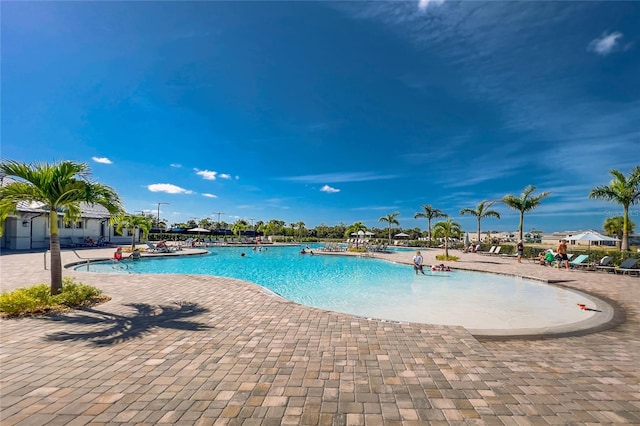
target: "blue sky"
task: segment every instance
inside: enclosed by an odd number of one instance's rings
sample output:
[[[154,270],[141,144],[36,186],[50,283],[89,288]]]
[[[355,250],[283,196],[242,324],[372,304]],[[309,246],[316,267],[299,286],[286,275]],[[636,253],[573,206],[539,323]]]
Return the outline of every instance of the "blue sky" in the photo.
[[[448,213],[467,230],[475,230],[475,218],[458,215],[461,208],[474,208],[480,201],[520,193],[529,184],[552,194],[525,218],[525,228],[548,231],[600,229],[606,217],[621,214],[621,206],[587,199],[591,187],[608,183],[612,167],[627,174],[640,160],[640,3],[636,2],[271,2],[2,2],[2,159],[30,162],[79,161],[89,163],[95,179],[117,189],[129,212],[156,212],[161,201],[161,216],[172,223],[207,217],[232,223],[238,219],[302,221],[309,227],[361,221],[370,227],[386,227],[378,218],[397,211],[402,228],[426,227],[426,221],[412,218],[427,203]],[[518,213],[496,204],[503,218],[483,220],[483,229],[516,230]],[[631,219],[640,224],[640,212],[635,205]]]

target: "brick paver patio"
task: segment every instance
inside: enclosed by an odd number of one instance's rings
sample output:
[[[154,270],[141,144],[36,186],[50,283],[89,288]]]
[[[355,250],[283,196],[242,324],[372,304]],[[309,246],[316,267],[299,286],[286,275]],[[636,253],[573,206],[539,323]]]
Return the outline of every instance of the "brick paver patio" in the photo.
[[[230,424],[263,425],[299,424],[346,425],[500,424],[536,425],[557,424],[640,424],[640,278],[603,273],[556,270],[505,258],[466,254],[452,266],[550,280],[608,299],[618,308],[618,326],[592,334],[550,339],[491,339],[474,337],[465,328],[372,321],[293,304],[265,292],[258,286],[238,280],[202,276],[97,274],[69,271],[63,273],[104,290],[113,300],[88,310],[59,316],[0,321],[0,407],[1,425]],[[2,290],[49,281],[42,253],[3,253],[0,260]],[[112,249],[79,251],[85,257],[109,257]],[[409,263],[412,252],[376,256]],[[63,262],[72,262],[77,257],[70,251],[63,252]],[[423,250],[428,264],[439,251]]]

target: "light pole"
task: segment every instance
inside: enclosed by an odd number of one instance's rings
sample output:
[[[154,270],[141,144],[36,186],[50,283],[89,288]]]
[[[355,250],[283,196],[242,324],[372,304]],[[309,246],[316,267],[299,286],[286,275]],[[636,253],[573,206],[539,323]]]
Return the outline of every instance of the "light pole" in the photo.
[[[157,205],[157,222],[158,230],[160,227],[160,205],[167,205],[171,203],[163,202],[158,202]]]
[[[248,218],[250,219],[247,219],[251,221],[251,225],[253,233],[253,237],[255,238],[256,237],[256,233],[254,225],[254,221],[257,219],[253,218]]]

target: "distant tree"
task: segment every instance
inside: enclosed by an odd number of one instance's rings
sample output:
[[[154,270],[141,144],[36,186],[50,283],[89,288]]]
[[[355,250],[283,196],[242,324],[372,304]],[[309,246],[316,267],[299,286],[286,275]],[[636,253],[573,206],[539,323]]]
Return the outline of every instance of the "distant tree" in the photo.
[[[448,218],[447,220],[436,223],[434,227],[434,235],[439,238],[444,238],[445,257],[449,257],[448,250],[449,238],[459,238],[462,232],[460,226],[457,222],[453,222],[452,218]]]
[[[140,238],[143,240],[147,239],[148,234],[152,227],[153,222],[150,218],[143,216],[136,216],[123,214],[113,218],[112,223],[115,227],[117,233],[122,233],[124,228],[128,229],[132,235],[132,244],[131,242],[132,251],[135,250],[135,243],[136,229],[140,230],[142,234]]]
[[[618,238],[616,245],[620,250],[622,237],[624,233],[624,216],[617,216],[608,218],[604,222],[603,228],[604,228],[606,235]],[[628,230],[629,234],[633,234],[635,227],[635,223],[629,219],[628,224]]]
[[[543,192],[536,196],[531,195],[535,190],[536,186],[529,185],[524,190],[520,197],[510,194],[503,197],[500,202],[504,203],[509,207],[520,212],[519,223],[519,240],[523,240],[524,214],[536,208],[540,204],[542,199],[546,198],[551,192]]]
[[[394,225],[400,225],[399,221],[395,218],[401,213],[397,212],[395,212],[391,214],[387,214],[387,215],[380,218],[379,217],[379,222],[387,222],[388,226],[387,225],[389,244],[391,241],[391,226]]]
[[[296,225],[299,231],[299,238],[302,242],[303,234],[306,230],[305,227],[305,223],[302,221],[300,221],[296,223]]]
[[[353,233],[357,233],[360,231],[366,232],[367,228],[363,222],[356,222],[346,227],[344,234],[344,237],[348,238]]]
[[[43,209],[48,211],[50,240],[51,275],[51,295],[59,294],[62,288],[62,270],[58,220],[58,216],[62,213],[62,220],[66,223],[70,223],[81,217],[81,203],[96,204],[105,207],[110,214],[117,215],[121,213],[122,207],[121,201],[116,191],[108,186],[96,183],[90,181],[91,174],[88,164],[69,161],[52,164],[27,164],[9,160],[0,163],[0,173],[18,178],[18,180],[0,188],[0,236],[3,231],[4,222],[8,215],[17,213],[17,206],[19,202],[37,203]]]
[[[444,212],[438,209],[434,208],[430,205],[422,205],[423,212],[419,212],[414,215],[414,218],[426,218],[428,221],[428,234],[429,244],[431,244],[432,238],[432,234],[431,221],[436,218],[449,216]]]
[[[243,232],[247,230],[250,226],[248,222],[247,222],[243,219],[241,219],[237,221],[232,225],[232,231],[234,235],[241,236]]]
[[[489,210],[491,206],[496,202],[494,201],[483,201],[477,205],[476,209],[466,208],[461,210],[460,215],[469,214],[477,218],[477,238],[478,244],[481,240],[481,219],[488,217],[494,217],[500,220],[500,215],[497,211]]]
[[[589,194],[589,198],[605,200],[614,202],[623,206],[623,233],[622,237],[621,250],[630,251],[629,240],[629,207],[640,202],[640,166],[635,166],[630,173],[628,179],[625,175],[616,169],[608,171],[614,178],[609,185],[604,185],[593,188]]]

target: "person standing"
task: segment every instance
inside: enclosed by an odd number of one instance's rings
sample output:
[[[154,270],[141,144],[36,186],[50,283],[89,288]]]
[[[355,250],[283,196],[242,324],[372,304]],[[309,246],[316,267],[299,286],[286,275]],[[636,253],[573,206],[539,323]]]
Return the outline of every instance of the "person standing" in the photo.
[[[565,262],[566,268],[568,271],[570,268],[567,252],[567,241],[566,239],[562,239],[559,244],[556,251],[557,251],[558,257],[558,268],[562,268],[562,263]]]
[[[413,264],[416,275],[420,272],[424,275],[425,275],[423,268],[423,256],[422,256],[420,251],[417,251],[415,256],[413,258]]]
[[[524,245],[522,240],[519,240],[516,247],[517,253],[517,259],[518,263],[521,263],[521,261],[524,251]]]

